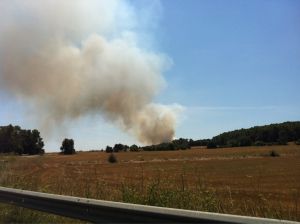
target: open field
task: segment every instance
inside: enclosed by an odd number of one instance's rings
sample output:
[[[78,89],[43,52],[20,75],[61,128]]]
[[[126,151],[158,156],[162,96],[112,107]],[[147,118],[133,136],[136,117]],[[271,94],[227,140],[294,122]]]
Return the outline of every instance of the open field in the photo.
[[[0,156],[0,185],[5,186],[45,192],[95,198],[109,200],[200,210],[245,215],[287,219],[300,221],[300,145],[291,144],[287,146],[272,146],[214,149],[194,148],[190,150],[155,152],[127,152],[115,153],[118,163],[110,164],[107,160],[109,154],[102,152],[83,152],[68,156],[53,153],[42,156]],[[280,157],[273,157],[269,156],[271,149],[279,153]],[[1,217],[6,215],[0,212]]]

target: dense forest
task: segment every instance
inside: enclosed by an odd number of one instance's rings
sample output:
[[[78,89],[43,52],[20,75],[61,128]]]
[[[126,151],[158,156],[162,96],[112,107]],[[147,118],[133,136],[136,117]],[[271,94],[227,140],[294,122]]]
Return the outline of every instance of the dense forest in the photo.
[[[130,151],[134,152],[143,151],[162,151],[179,150],[183,150],[191,148],[190,143],[191,140],[181,138],[179,139],[174,140],[171,142],[167,143],[163,143],[155,145],[143,146],[141,147],[134,144],[135,145],[130,146],[121,144],[122,143],[116,144],[113,146],[115,147],[107,146],[105,151],[108,153],[123,151]]]
[[[223,133],[214,137],[211,139],[203,139],[197,140],[180,138],[168,143],[163,143],[156,145],[154,145],[139,147],[135,145],[129,146],[121,144],[117,144],[113,147],[107,146],[106,152],[133,151],[159,151],[178,150],[182,150],[189,149],[195,146],[203,146],[208,148],[229,147],[256,146],[271,145],[278,144],[283,145],[290,141],[294,141],[300,144],[300,122],[283,122],[285,123],[267,125],[263,126],[256,126],[251,128],[232,131]]]
[[[258,146],[278,144],[284,145],[288,142],[293,141],[300,145],[300,122],[284,122],[284,123],[261,126],[257,126],[246,129],[241,129],[223,133],[214,137],[211,139],[203,139],[197,140],[180,138],[168,143],[163,143],[155,145],[145,146],[140,147],[136,145],[128,146],[120,143],[113,146],[114,147],[107,146],[105,151],[111,153],[111,152],[128,151],[156,151],[179,150],[184,150],[196,146],[201,146],[209,148],[234,147],[251,146]],[[0,153],[4,153],[27,154],[31,155],[44,153],[44,144],[42,139],[38,130],[24,130],[17,126],[7,125],[9,126],[0,126]],[[75,153],[74,144],[74,139],[65,139],[62,144],[61,150],[63,154],[71,154]]]
[[[37,154],[43,154],[44,152],[43,148],[44,146],[43,140],[40,136],[40,134],[38,130],[24,130],[17,126],[7,125],[9,126],[0,126],[0,153],[5,153],[26,154],[32,155]]]
[[[278,124],[273,124],[262,126],[256,126],[251,128],[232,131],[223,133],[219,135],[212,138],[212,143],[220,147],[231,147],[244,146],[257,145],[257,146],[269,144],[286,144],[291,141],[298,141],[300,138],[300,122],[285,122]]]

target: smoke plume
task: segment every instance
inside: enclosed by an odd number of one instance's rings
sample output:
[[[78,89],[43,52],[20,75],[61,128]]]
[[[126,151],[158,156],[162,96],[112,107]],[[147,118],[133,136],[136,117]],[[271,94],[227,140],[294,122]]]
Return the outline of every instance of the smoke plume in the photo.
[[[176,114],[171,107],[152,103],[153,99],[159,92],[164,85],[163,72],[170,64],[170,60],[166,57],[141,47],[141,37],[136,30],[140,29],[135,9],[126,1],[110,0],[104,1],[88,0],[42,0],[1,0],[0,5],[1,14],[0,29],[0,89],[33,105],[32,112],[36,114],[41,126],[52,129],[59,127],[59,124],[70,120],[93,114],[98,114],[113,122],[123,129],[135,135],[141,143],[154,144],[172,140],[176,121]]]

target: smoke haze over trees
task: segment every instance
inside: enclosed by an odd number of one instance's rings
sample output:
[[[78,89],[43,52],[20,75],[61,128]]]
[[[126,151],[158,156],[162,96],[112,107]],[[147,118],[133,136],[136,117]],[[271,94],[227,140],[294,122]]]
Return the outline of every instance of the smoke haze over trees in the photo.
[[[136,145],[129,147],[129,150],[135,152],[143,150],[146,151],[163,151],[182,150],[189,149],[195,146],[205,146],[210,149],[225,147],[232,147],[255,146],[261,146],[271,144],[281,144],[283,145],[290,141],[294,141],[300,144],[300,122],[285,122],[278,124],[273,124],[262,126],[256,126],[251,128],[245,129],[236,130],[228,132],[223,133],[210,139],[195,140],[191,139],[186,139],[182,138],[176,139],[168,143],[163,143],[159,144],[140,147],[136,146]],[[120,144],[116,144],[114,148],[108,146],[105,152],[110,152],[127,151],[128,146]],[[118,150],[114,150],[117,146]]]
[[[140,44],[145,42],[138,31],[140,27],[136,12],[129,1],[119,0],[104,0],[100,1],[70,0],[61,1],[57,0],[45,0],[41,1],[1,0],[0,5],[1,10],[0,31],[0,89],[12,97],[22,100],[30,111],[35,111],[37,122],[43,132],[52,131],[64,126],[63,124],[85,116],[98,115],[113,123],[123,130],[135,136],[139,142],[146,144],[156,144],[172,140],[175,134],[176,116],[179,106],[173,106],[157,104],[152,101],[166,84],[162,74],[173,63],[168,57]]]

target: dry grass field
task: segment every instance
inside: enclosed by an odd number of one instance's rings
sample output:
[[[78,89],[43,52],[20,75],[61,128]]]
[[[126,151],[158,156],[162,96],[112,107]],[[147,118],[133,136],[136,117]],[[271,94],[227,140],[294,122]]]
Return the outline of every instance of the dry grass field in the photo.
[[[104,152],[81,152],[74,155],[61,155],[54,153],[50,153],[43,156],[0,156],[0,185],[5,186],[45,192],[95,198],[101,199],[189,209],[245,215],[285,219],[300,221],[300,145],[290,144],[286,146],[274,146],[254,147],[211,149],[195,148],[188,150],[156,152],[127,152],[115,153],[118,163],[108,163],[108,154]],[[0,213],[0,221],[8,221],[11,213],[8,211]],[[273,149],[281,156],[275,157],[269,156]],[[30,220],[38,220],[39,215],[32,213]],[[61,223],[71,221],[67,219],[59,219]],[[53,215],[49,222],[56,221]],[[5,209],[5,204],[0,206]]]

